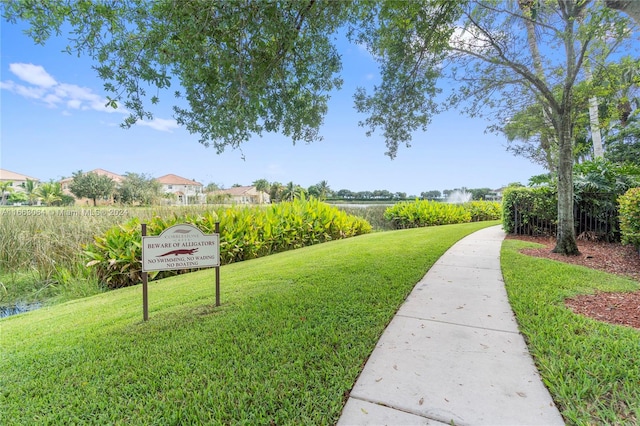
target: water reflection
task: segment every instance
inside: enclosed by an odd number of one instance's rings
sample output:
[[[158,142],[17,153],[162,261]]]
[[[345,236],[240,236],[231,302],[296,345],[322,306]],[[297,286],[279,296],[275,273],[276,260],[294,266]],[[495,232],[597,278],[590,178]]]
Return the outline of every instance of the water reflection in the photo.
[[[42,306],[41,303],[16,303],[18,304],[0,306],[0,318],[4,318],[10,316],[26,312],[33,310],[38,309]]]

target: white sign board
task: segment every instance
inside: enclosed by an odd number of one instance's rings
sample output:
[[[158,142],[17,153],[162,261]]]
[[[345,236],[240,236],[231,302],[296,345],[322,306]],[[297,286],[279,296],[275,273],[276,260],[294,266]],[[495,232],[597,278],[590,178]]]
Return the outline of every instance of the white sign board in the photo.
[[[205,234],[195,226],[188,224],[179,224],[166,229],[158,236],[142,236],[142,272],[211,267],[220,266],[219,245],[219,234]]]

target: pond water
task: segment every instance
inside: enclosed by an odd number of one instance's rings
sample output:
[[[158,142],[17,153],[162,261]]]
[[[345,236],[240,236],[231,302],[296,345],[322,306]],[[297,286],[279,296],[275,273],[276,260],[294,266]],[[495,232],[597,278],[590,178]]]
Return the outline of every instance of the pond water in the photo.
[[[19,303],[15,304],[9,305],[4,305],[0,306],[0,318],[4,318],[10,316],[26,312],[33,310],[38,309],[42,306],[40,303]]]

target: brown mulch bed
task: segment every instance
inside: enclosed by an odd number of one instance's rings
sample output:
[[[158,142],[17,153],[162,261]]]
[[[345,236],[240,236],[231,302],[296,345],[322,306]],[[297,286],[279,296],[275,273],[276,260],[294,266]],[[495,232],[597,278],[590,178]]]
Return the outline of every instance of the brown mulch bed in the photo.
[[[528,241],[545,245],[541,248],[528,248],[521,251],[525,254],[583,266],[626,277],[636,281],[640,281],[640,254],[630,245],[624,246],[618,243],[609,243],[597,241],[578,240],[578,247],[581,254],[577,256],[566,256],[550,252],[555,247],[555,239],[546,237],[535,237],[510,235],[506,238]],[[640,329],[640,291],[629,293],[598,293],[591,295],[582,295],[566,300],[566,305],[576,313],[601,321]]]

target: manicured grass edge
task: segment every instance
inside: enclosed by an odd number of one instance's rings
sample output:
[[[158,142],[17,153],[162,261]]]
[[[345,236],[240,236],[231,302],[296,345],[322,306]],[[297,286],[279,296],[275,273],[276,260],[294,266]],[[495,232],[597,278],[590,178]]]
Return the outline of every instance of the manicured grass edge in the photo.
[[[589,294],[597,291],[610,292],[639,291],[638,282],[582,267],[519,254],[520,249],[537,245],[515,240],[504,240],[501,253],[501,265],[509,300],[517,318],[518,323],[544,382],[568,424],[636,424],[640,419],[640,332],[632,328],[608,324],[575,314],[563,305],[565,299],[580,294]]]

